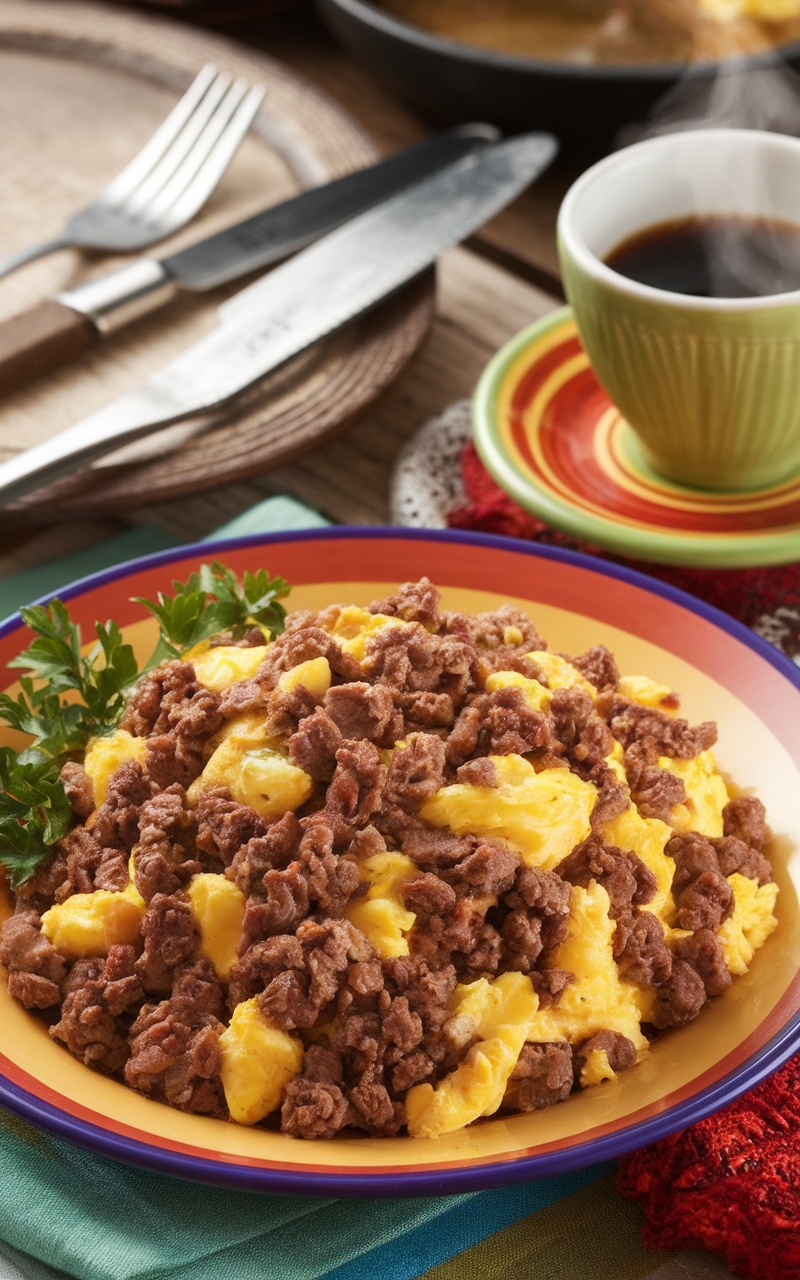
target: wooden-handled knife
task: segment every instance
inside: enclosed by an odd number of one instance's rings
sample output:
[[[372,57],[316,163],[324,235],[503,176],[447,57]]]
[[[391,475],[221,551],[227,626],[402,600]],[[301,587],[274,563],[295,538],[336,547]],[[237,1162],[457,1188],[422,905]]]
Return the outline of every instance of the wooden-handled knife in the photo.
[[[182,290],[205,291],[265,267],[288,256],[372,206],[447,165],[495,140],[500,135],[492,125],[478,123],[458,126],[376,164],[310,190],[259,213],[163,260],[147,257],[68,290],[0,324],[0,395],[79,357],[109,333],[169,301]]]
[[[429,268],[441,253],[473,232],[525,189],[551,161],[558,148],[553,136],[539,133],[520,136],[488,146],[445,167],[348,222],[227,300],[218,310],[219,326],[141,385],[42,444],[0,465],[0,503],[8,503],[41,483],[55,479],[169,423],[204,415],[227,403],[301,351],[351,322]]]

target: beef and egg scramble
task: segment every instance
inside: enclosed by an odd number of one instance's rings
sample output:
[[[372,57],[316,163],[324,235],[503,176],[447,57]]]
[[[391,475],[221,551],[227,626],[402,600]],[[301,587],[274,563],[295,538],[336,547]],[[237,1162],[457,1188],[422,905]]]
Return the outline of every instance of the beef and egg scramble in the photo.
[[[379,7],[396,17],[435,34],[468,44],[522,57],[590,65],[624,65],[695,62],[763,52],[800,38],[800,0],[375,0]]]
[[[527,615],[509,606],[478,616],[442,610],[436,589],[424,578],[365,608],[348,605],[290,615],[275,639],[258,627],[213,637],[145,673],[134,686],[119,724],[60,770],[75,820],[43,865],[17,888],[15,912],[3,926],[0,950],[12,996],[48,1021],[50,1034],[83,1062],[152,1098],[186,1111],[280,1129],[297,1138],[329,1138],[341,1132],[436,1137],[486,1116],[534,1111],[632,1069],[658,1035],[688,1022],[730,985],[776,926],[764,807],[749,795],[731,798],[713,757],[716,728],[681,719],[677,695],[645,676],[622,675],[604,646],[571,656],[549,651]]]

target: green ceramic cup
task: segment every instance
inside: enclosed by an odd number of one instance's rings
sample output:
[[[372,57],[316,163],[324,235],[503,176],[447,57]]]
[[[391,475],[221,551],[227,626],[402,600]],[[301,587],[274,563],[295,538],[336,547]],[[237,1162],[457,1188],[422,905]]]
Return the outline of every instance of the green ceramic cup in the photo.
[[[709,129],[663,135],[618,151],[587,170],[570,189],[561,206],[558,223],[559,256],[567,296],[596,376],[633,430],[646,460],[661,476],[681,484],[722,491],[774,486],[800,467],[800,291],[742,299],[691,297],[639,284],[608,267],[603,260],[628,237],[659,224],[694,216],[721,215],[779,220],[800,226],[800,139],[750,130]]]

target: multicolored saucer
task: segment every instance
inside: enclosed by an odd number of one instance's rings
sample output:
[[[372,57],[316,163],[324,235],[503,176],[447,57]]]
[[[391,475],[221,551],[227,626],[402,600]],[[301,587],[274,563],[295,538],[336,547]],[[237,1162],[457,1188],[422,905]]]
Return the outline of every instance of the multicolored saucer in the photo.
[[[598,383],[581,344],[571,310],[566,307],[523,330],[497,353],[482,375],[472,403],[476,446],[490,474],[520,505],[564,532],[618,553],[663,563],[729,567],[775,564],[800,559],[800,471],[776,487],[738,493],[720,493],[682,487],[658,476],[645,462],[633,432]]]

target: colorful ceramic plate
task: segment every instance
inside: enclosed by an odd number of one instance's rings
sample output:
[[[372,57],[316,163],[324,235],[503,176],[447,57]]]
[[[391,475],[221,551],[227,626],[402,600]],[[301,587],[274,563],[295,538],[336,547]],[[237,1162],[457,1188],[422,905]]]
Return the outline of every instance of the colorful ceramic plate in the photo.
[[[0,1103],[44,1128],[103,1154],[183,1177],[254,1190],[357,1196],[437,1194],[490,1187],[573,1169],[615,1156],[676,1130],[716,1110],[775,1070],[800,1045],[800,808],[800,671],[763,641],[702,603],[640,575],[576,555],[479,535],[340,529],[175,550],[111,570],[64,589],[75,617],[88,629],[94,620],[115,617],[142,653],[149,652],[154,632],[131,597],[151,597],[213,556],[240,572],[263,565],[293,582],[292,607],[313,609],[335,600],[364,603],[425,572],[442,587],[448,608],[488,610],[507,600],[528,609],[553,648],[577,653],[601,641],[617,653],[623,672],[645,672],[679,691],[689,720],[717,719],[720,732],[718,759],[724,772],[764,798],[775,834],[771,850],[780,886],[779,925],[744,976],[688,1026],[665,1035],[642,1064],[616,1080],[531,1115],[489,1120],[438,1141],[355,1137],[315,1143],[177,1112],[90,1071],[49,1038],[43,1023],[0,991]],[[5,663],[24,645],[24,629],[13,618],[0,628],[0,662]],[[6,892],[0,916],[12,909]]]
[[[782,563],[800,558],[800,472],[778,487],[740,493],[723,494],[681,487],[659,477],[644,461],[631,429],[595,379],[569,309],[563,309],[522,331],[499,351],[484,371],[473,400],[476,447],[493,478],[522,506],[550,524],[585,541],[637,559],[698,566],[738,567]]]

